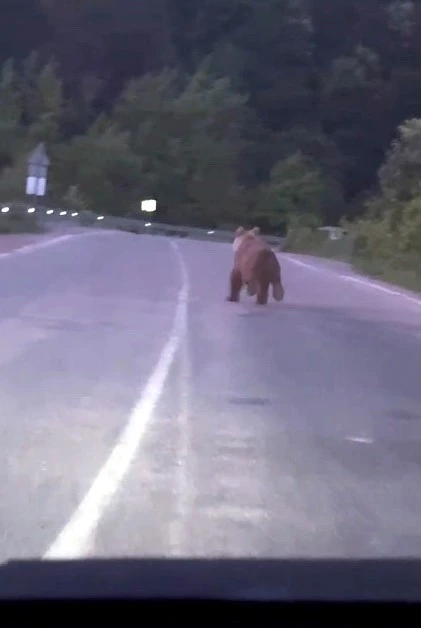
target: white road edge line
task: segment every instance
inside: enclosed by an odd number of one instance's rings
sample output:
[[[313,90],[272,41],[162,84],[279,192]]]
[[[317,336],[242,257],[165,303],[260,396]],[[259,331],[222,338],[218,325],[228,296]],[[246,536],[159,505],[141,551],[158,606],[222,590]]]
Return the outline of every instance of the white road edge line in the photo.
[[[345,275],[339,275],[342,279],[368,287],[374,288],[385,293],[390,294],[395,296],[399,296],[404,298],[421,306],[421,300],[396,290],[391,289],[376,283],[356,277]]]
[[[79,233],[69,234],[61,235],[63,236],[53,237],[39,242],[35,242],[31,244],[25,245],[16,249],[6,252],[0,254],[0,259],[5,258],[16,255],[23,255],[34,251],[40,249],[49,247],[71,239],[90,236],[97,235],[109,234],[110,232],[104,230],[102,233],[102,231]]]
[[[291,262],[299,266],[307,268],[311,270],[318,271],[320,272],[321,270],[319,267],[312,265],[306,263],[284,254],[283,254],[281,258],[286,259]]]
[[[68,240],[72,238],[77,237],[76,234],[66,234],[68,235],[60,236],[55,238],[51,238],[44,241],[38,242],[23,246],[5,253],[0,254],[0,258],[10,257],[11,256],[21,254],[25,254],[33,251],[37,249],[45,248],[59,243]]]
[[[328,269],[308,264],[284,254],[283,258],[299,266],[307,268],[311,270],[335,277],[343,280],[352,282],[366,287],[375,289],[390,295],[402,297],[411,302],[421,306],[421,299],[409,295],[402,292],[376,283],[371,281],[370,280],[334,272]]]
[[[161,395],[170,369],[184,336],[186,328],[189,286],[186,268],[177,244],[171,239],[170,243],[176,255],[181,269],[182,285],[178,296],[173,325],[169,337],[162,350],[157,363],[138,401],[132,411],[121,435],[108,458],[97,474],[85,496],[68,522],[42,558],[49,560],[79,558],[89,552],[92,539],[103,514],[117,492],[133,461],[152,415]]]

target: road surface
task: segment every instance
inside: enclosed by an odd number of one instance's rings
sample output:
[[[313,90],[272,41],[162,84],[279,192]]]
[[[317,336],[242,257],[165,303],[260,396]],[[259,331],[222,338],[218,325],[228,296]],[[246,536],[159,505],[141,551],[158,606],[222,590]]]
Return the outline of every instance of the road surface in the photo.
[[[0,314],[0,559],[42,557],[196,556],[325,557],[421,557],[421,303],[344,277],[335,269],[281,256],[286,295],[284,303],[259,308],[246,296],[240,305],[225,302],[232,252],[227,244],[102,232],[62,239],[55,244],[0,258],[1,307]]]

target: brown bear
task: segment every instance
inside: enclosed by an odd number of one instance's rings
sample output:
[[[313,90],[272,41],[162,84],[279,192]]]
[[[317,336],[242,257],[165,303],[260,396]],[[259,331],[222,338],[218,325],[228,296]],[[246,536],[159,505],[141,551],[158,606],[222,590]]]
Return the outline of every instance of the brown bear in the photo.
[[[233,302],[239,302],[241,288],[246,285],[249,296],[257,295],[257,304],[266,305],[268,301],[269,288],[271,284],[273,297],[277,301],[281,301],[284,296],[284,289],[282,285],[280,264],[274,252],[260,236],[258,226],[248,231],[242,227],[238,227],[233,244],[234,254],[234,263],[230,278],[230,294],[226,300]]]

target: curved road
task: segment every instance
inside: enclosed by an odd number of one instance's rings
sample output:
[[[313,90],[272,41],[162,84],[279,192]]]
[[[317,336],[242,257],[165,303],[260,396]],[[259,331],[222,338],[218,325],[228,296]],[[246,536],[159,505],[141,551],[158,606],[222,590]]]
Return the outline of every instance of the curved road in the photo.
[[[224,302],[233,251],[225,244],[103,232],[63,239],[55,244],[0,258],[0,478],[0,559],[40,557],[181,555],[186,556],[337,557],[421,557],[421,305],[414,299],[375,288],[327,262],[281,257],[286,294],[285,302],[260,309],[246,296],[240,305]]]

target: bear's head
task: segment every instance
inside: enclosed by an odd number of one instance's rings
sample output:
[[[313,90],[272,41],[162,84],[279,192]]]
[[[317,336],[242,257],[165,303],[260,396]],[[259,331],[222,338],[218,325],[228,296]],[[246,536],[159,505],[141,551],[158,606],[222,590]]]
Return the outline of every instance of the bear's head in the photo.
[[[254,238],[259,235],[260,231],[259,227],[255,227],[249,230],[244,229],[244,227],[239,227],[236,231],[233,243],[233,247],[234,253],[236,252],[243,241],[250,238]]]

